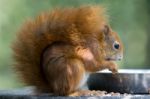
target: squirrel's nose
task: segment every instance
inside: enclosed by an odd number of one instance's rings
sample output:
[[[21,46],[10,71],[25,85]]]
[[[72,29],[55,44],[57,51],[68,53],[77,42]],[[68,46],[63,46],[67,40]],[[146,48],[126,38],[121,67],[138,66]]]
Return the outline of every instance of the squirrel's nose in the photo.
[[[123,59],[123,55],[119,55],[118,58],[119,61]]]

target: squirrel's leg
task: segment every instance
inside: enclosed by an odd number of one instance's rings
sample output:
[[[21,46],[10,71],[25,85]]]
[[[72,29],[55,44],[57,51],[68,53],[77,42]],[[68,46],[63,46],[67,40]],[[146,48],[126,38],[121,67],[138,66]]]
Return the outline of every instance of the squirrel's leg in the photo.
[[[84,75],[85,71],[83,64],[74,54],[73,56],[73,49],[67,45],[61,44],[56,44],[54,45],[53,45],[49,48],[46,51],[43,56],[44,56],[43,67],[44,72],[50,88],[50,93],[54,93],[54,95],[68,95],[76,91],[77,91],[80,86],[80,82]]]
[[[99,58],[95,59],[94,55],[91,51],[90,49],[86,48],[86,49],[80,48],[77,52],[76,51],[77,55],[81,57],[83,61],[85,68],[87,71],[94,72],[105,69],[108,69],[114,73],[118,72],[117,71],[117,67],[118,68],[117,64],[114,64],[116,63],[112,61],[108,61],[100,59]]]
[[[101,69],[110,69],[108,70],[112,71],[113,75],[114,74],[118,72],[118,66],[115,62],[111,61],[104,61],[103,60],[102,65],[101,67],[105,67]]]

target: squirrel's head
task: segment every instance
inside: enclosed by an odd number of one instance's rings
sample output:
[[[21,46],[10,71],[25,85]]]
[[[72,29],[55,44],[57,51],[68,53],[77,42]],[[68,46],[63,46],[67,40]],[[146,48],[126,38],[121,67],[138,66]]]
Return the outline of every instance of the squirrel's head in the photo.
[[[104,25],[104,28],[102,32],[103,32],[104,40],[103,38],[104,42],[104,43],[103,47],[105,48],[103,48],[105,52],[105,59],[109,61],[111,60],[114,61],[121,60],[123,57],[123,46],[121,41],[117,33],[111,30],[110,26],[106,25]]]

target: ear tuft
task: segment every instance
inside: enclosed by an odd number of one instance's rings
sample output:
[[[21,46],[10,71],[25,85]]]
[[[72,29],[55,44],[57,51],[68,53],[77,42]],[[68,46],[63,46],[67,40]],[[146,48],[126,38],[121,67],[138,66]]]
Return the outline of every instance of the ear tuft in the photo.
[[[106,36],[107,35],[110,33],[110,29],[108,25],[105,25],[104,28],[103,32]]]

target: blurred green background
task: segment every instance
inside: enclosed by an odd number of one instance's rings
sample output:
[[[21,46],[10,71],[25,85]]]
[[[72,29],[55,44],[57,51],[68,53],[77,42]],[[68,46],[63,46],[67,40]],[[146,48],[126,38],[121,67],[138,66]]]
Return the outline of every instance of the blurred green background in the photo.
[[[131,68],[135,69],[139,68],[143,69],[144,68],[148,69],[150,65],[150,24],[150,0],[0,0],[0,89],[8,89],[17,88],[23,86],[19,82],[12,69],[12,65],[13,61],[11,54],[12,54],[11,48],[11,44],[12,42],[15,38],[15,34],[16,32],[25,21],[26,20],[30,18],[34,18],[36,16],[40,14],[40,12],[47,11],[57,7],[74,6],[78,6],[87,4],[91,4],[104,5],[108,10],[108,14],[110,17],[110,23],[114,30],[118,32],[124,44],[125,48],[124,57],[123,61],[119,62],[120,68]]]

